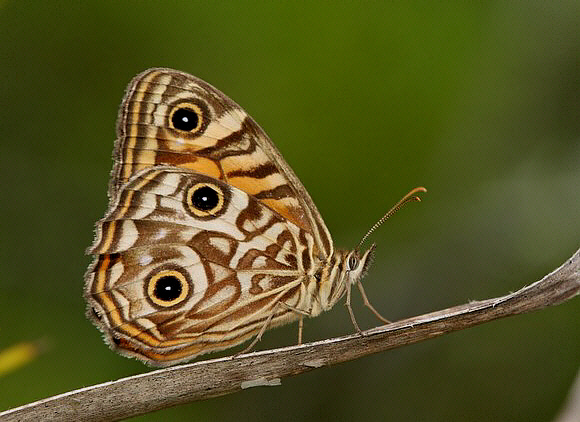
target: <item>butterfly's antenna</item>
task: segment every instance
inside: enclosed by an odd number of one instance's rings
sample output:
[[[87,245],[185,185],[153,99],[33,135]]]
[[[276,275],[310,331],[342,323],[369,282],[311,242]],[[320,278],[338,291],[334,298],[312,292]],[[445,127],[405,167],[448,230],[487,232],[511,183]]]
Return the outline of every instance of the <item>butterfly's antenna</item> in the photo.
[[[355,250],[358,251],[366,239],[380,226],[389,218],[393,215],[406,204],[410,202],[420,202],[421,198],[416,193],[423,192],[427,192],[426,188],[422,187],[417,187],[413,189],[397,202],[384,216],[373,225],[363,237],[357,246]]]

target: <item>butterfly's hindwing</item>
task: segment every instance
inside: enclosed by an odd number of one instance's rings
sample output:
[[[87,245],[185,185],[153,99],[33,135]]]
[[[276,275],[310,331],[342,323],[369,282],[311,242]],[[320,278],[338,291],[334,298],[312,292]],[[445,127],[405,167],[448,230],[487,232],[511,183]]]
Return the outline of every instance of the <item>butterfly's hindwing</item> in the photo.
[[[293,308],[305,308],[304,286],[311,270],[313,240],[311,234],[290,222],[244,192],[207,176],[185,170],[163,167],[141,171],[117,192],[117,199],[104,219],[99,222],[96,240],[90,252],[99,255],[89,275],[88,299],[101,319],[100,324],[113,344],[121,342],[122,350],[162,362],[229,347],[234,339],[246,339],[259,330],[275,304],[281,301]],[[190,192],[198,186],[210,187],[222,195],[220,207],[209,215],[196,215]],[[163,282],[175,284],[180,292],[163,300],[155,297],[156,285]],[[273,325],[299,318],[288,309],[281,309],[273,319]]]

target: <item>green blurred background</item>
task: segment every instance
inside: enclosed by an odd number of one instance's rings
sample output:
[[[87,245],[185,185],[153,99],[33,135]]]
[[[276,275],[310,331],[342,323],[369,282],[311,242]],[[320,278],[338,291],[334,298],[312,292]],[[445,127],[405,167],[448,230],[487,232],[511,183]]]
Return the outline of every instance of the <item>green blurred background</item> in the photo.
[[[353,247],[372,223],[410,188],[422,184],[429,189],[422,203],[408,206],[372,236],[378,245],[376,260],[364,283],[374,305],[390,319],[399,319],[466,302],[505,294],[540,278],[559,265],[580,246],[580,2],[272,2],[0,1],[0,126],[1,164],[0,347],[43,338],[50,348],[30,364],[0,379],[0,410],[62,392],[150,370],[142,364],[116,355],[104,345],[97,330],[84,318],[83,274],[90,260],[83,252],[92,240],[94,223],[104,213],[117,109],[127,83],[137,73],[151,66],[174,67],[205,79],[243,106],[267,131],[314,198],[339,247]],[[557,413],[580,365],[580,302],[577,298],[561,306],[502,320],[418,344],[284,380],[281,387],[260,388],[135,418],[140,421],[173,419],[206,420],[548,421]],[[352,326],[343,305],[305,324],[306,341],[351,333]],[[296,325],[267,332],[258,349],[292,344],[296,337]],[[378,322],[354,299],[358,322],[368,329]]]

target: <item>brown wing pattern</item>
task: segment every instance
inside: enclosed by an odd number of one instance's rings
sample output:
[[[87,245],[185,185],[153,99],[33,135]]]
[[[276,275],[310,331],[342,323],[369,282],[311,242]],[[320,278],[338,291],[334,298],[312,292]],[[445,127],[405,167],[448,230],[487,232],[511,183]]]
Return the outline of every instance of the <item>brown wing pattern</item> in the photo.
[[[159,165],[169,165],[191,170],[225,182],[245,192],[299,227],[311,233],[315,241],[315,257],[324,262],[332,255],[333,245],[329,232],[308,193],[264,132],[246,112],[217,89],[197,78],[175,70],[158,68],[148,70],[136,77],[130,85],[121,107],[118,125],[118,137],[115,148],[115,163],[110,188],[110,197],[114,198],[120,189],[134,175],[143,169]],[[175,119],[183,108],[192,110],[198,115],[193,130],[187,131],[176,128]]]
[[[97,256],[87,275],[86,295],[93,312],[93,319],[105,334],[108,342],[121,353],[134,356],[153,364],[173,364],[200,354],[230,347],[244,341],[258,332],[279,301],[298,309],[308,309],[310,299],[306,293],[304,280],[313,270],[313,238],[310,232],[286,219],[245,192],[213,178],[190,170],[171,167],[157,167],[142,170],[133,176],[129,182],[115,190],[115,197],[107,214],[97,225],[97,236],[89,252]],[[296,320],[299,315],[281,306],[272,320],[273,326]],[[208,206],[207,198],[214,199]]]

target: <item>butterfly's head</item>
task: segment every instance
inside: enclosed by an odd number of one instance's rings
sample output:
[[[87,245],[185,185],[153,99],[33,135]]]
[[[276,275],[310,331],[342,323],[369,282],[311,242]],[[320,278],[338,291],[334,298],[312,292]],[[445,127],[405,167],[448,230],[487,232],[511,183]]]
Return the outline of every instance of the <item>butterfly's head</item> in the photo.
[[[357,250],[348,251],[342,250],[335,250],[334,254],[328,266],[324,268],[320,282],[319,295],[322,310],[328,310],[342,298],[346,291],[350,286],[355,284],[364,277],[372,261],[374,253],[375,245],[373,244],[370,248],[363,253]]]
[[[373,245],[362,254],[356,249],[347,253],[344,259],[344,263],[346,283],[353,285],[355,284],[365,276],[372,261],[374,256],[375,244],[371,244]]]

